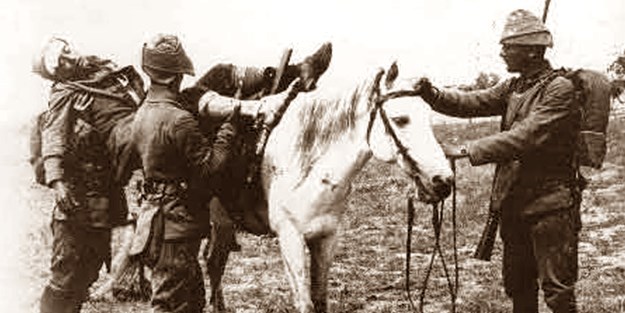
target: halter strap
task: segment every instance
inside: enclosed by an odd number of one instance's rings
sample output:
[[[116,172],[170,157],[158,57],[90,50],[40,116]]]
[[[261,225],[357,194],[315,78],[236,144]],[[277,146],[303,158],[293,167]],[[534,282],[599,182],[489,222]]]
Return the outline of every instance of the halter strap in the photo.
[[[415,160],[408,154],[408,149],[401,141],[392,127],[388,117],[383,107],[384,103],[392,99],[403,97],[410,97],[419,95],[419,90],[403,90],[391,92],[384,95],[381,95],[379,84],[381,77],[380,73],[376,78],[373,89],[368,100],[374,103],[375,108],[371,111],[369,123],[367,129],[367,142],[369,145],[372,128],[375,120],[375,115],[379,112],[382,121],[386,132],[390,136],[399,152],[399,153],[410,166],[411,172],[415,173],[420,171]],[[415,180],[421,189],[423,186],[419,180]]]

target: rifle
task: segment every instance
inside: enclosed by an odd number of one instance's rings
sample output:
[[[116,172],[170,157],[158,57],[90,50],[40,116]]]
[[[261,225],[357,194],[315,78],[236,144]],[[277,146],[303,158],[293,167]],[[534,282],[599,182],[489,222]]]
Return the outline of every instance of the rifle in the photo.
[[[285,70],[289,62],[292,52],[291,48],[285,50],[282,57],[279,65],[277,69],[275,77],[269,94],[275,94],[280,83]],[[260,156],[263,152],[266,143],[270,132],[270,127],[274,126],[276,125],[265,125],[261,125],[261,133],[260,133],[255,152],[256,156]],[[285,112],[281,111],[283,112],[279,112],[281,116]],[[286,110],[286,107],[283,109]]]
[[[497,230],[499,225],[501,212],[493,207],[492,202],[491,202],[487,219],[486,224],[483,231],[473,256],[474,258],[485,261],[490,261],[494,245],[497,235]]]
[[[486,261],[490,261],[494,245],[497,235],[497,230],[499,225],[501,212],[493,207],[492,202],[491,202],[487,219],[486,224],[479,241],[474,254],[473,257],[477,259]],[[547,18],[548,11],[551,0],[545,0],[542,18],[543,23],[545,23]]]
[[[260,165],[260,161],[271,130],[276,125],[266,125],[261,119],[257,119],[255,127],[261,130],[254,152],[255,159],[251,162],[246,179],[247,184],[252,183]],[[290,60],[292,53],[292,49],[288,47],[284,52],[277,68],[276,74],[270,91],[270,95],[275,93],[282,79],[282,77]],[[279,114],[280,119],[286,110],[286,105]],[[293,100],[292,98],[284,100],[289,102]]]

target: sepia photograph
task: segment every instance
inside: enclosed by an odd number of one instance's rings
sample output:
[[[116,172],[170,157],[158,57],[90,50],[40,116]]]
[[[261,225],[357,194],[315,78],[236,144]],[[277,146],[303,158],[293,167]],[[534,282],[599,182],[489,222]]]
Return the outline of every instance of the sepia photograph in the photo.
[[[0,101],[0,132],[4,133],[0,153],[0,200],[3,204],[0,232],[0,311],[21,313],[323,313],[432,313],[625,313],[625,2],[621,0],[572,1],[558,0],[364,0],[167,1],[159,0],[5,0],[0,6]]]

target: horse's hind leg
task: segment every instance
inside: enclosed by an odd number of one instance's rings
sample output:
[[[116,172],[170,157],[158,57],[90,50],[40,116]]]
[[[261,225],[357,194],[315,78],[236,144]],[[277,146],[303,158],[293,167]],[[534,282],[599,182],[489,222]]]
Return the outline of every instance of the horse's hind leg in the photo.
[[[334,233],[329,235],[311,240],[307,243],[310,250],[311,270],[311,292],[312,300],[314,304],[316,313],[323,313],[328,312],[328,291],[327,293],[329,271],[334,255],[336,244],[336,236]]]
[[[225,214],[222,207],[213,201],[211,204],[211,223],[212,221],[211,233],[208,251],[206,258],[206,265],[210,281],[211,295],[210,302],[214,313],[226,311],[222,288],[221,284],[226,265],[232,245],[232,239],[235,234],[234,224]]]
[[[294,304],[299,313],[310,313],[314,312],[310,294],[310,267],[306,249],[306,244],[303,235],[297,229],[289,219],[284,219],[279,227],[278,233],[280,249],[288,279],[293,292]]]

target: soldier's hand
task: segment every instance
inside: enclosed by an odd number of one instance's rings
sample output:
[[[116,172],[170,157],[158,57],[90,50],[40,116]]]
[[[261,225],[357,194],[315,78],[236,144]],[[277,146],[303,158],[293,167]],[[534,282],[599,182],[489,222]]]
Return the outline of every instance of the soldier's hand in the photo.
[[[257,115],[257,119],[261,120],[264,125],[270,125],[274,123],[276,119],[279,108],[280,103],[279,103],[274,100],[275,96],[268,96],[261,100],[261,103]]]
[[[430,80],[426,77],[422,77],[414,84],[413,85],[413,89],[419,93],[419,94],[425,101],[430,102],[434,100],[437,97],[438,91],[432,84]]]
[[[231,124],[236,127],[237,126],[238,126],[241,120],[241,107],[240,105],[236,105],[226,119],[225,122],[227,122]]]
[[[79,203],[74,197],[70,189],[67,184],[60,180],[56,180],[52,186],[54,191],[56,202],[58,205],[60,210],[65,213],[69,214],[74,212],[79,208]]]
[[[266,97],[262,100],[259,110],[259,118],[262,118],[263,124],[272,127],[278,123],[291,102],[303,88],[303,84],[299,79],[295,79],[288,87],[286,90],[279,94]]]
[[[467,147],[463,145],[456,145],[445,144],[441,145],[445,154],[447,158],[453,160],[467,157],[469,156]]]

